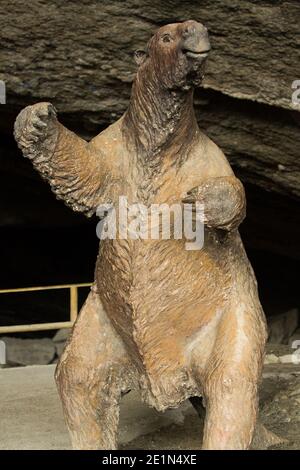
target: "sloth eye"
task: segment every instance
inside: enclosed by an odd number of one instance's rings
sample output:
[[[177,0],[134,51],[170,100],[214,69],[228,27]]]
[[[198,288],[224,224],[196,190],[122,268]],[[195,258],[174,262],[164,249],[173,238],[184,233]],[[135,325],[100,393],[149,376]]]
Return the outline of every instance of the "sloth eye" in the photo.
[[[172,40],[170,35],[168,34],[166,34],[162,36],[162,40],[164,43],[171,42],[171,40]]]

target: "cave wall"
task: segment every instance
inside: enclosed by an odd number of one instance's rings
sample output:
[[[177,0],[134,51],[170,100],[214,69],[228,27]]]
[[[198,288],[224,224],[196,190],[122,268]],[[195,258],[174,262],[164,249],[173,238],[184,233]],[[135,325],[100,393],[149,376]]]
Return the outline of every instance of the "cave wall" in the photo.
[[[57,0],[34,0],[29,3],[24,0],[13,0],[8,3],[0,0],[0,79],[7,84],[7,105],[1,105],[0,131],[11,134],[12,124],[17,113],[23,106],[42,100],[50,100],[79,133],[90,137],[122,115],[127,106],[135,66],[132,56],[135,49],[143,48],[154,30],[163,24],[192,18],[206,24],[209,29],[212,47],[202,91],[196,94],[195,103],[200,125],[224,150],[244,181],[272,192],[298,199],[300,194],[300,107],[292,104],[292,82],[300,78],[300,4],[298,0],[203,0],[189,1],[169,0],[165,1],[133,0],[122,1],[72,0],[65,2]]]
[[[150,0],[107,1],[87,0],[51,1],[37,0],[13,0],[8,3],[0,0],[0,80],[6,81],[7,101],[0,106],[0,229],[3,242],[0,254],[4,268],[0,276],[1,286],[11,287],[39,282],[46,283],[91,279],[98,241],[95,235],[95,220],[89,221],[73,213],[54,197],[47,186],[20,155],[12,136],[13,122],[22,107],[40,101],[50,101],[57,107],[61,122],[88,140],[119,117],[126,110],[135,69],[133,51],[144,47],[152,32],[163,24],[191,19],[203,22],[209,28],[212,50],[203,87],[195,93],[195,106],[200,127],[224,150],[237,174],[245,184],[248,204],[248,217],[240,230],[263,289],[280,283],[281,278],[292,287],[297,271],[297,261],[300,257],[299,238],[300,156],[300,108],[291,104],[292,82],[300,77],[300,4],[298,0],[222,0],[208,1]],[[297,288],[285,294],[293,299]],[[267,278],[276,276],[273,282]]]

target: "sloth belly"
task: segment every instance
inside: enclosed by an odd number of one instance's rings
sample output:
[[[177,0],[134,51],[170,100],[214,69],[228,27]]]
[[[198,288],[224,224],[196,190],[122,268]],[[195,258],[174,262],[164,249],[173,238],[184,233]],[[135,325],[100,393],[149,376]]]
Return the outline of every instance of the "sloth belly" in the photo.
[[[198,251],[186,251],[183,240],[146,241],[142,240],[107,240],[102,242],[96,270],[96,278],[100,297],[107,313],[114,327],[123,340],[140,374],[141,387],[144,392],[144,399],[153,406],[160,410],[176,405],[197,391],[189,370],[191,346],[203,327],[209,323],[219,311],[225,308],[230,292],[230,277],[227,249],[215,244],[215,240],[209,236],[203,249]]]

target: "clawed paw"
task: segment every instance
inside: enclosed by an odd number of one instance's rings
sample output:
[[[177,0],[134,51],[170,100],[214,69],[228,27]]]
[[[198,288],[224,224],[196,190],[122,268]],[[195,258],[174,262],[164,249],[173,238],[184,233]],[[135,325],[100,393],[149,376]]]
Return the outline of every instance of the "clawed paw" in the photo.
[[[21,147],[26,147],[30,143],[36,143],[47,137],[51,126],[56,120],[56,111],[52,103],[42,102],[27,107],[21,111],[16,120],[15,125],[15,130],[14,132],[16,140]]]

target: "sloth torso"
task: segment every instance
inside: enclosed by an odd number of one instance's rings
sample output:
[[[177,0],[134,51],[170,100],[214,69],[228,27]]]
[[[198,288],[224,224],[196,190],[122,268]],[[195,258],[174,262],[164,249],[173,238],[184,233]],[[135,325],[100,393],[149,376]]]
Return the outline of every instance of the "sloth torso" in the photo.
[[[194,342],[203,329],[229,308],[233,296],[236,292],[236,279],[238,275],[250,280],[250,284],[255,282],[247,258],[237,231],[225,236],[216,230],[205,229],[203,249],[197,250],[186,250],[186,239],[153,240],[149,239],[107,239],[101,241],[96,268],[96,280],[100,297],[112,324],[122,338],[145,383],[144,388],[147,392],[147,400],[158,408],[163,409],[172,403],[176,404],[184,398],[179,390],[175,393],[175,383],[190,384],[181,391],[187,396],[193,386],[189,371],[190,356]],[[116,163],[116,183],[110,199],[117,207],[119,195],[127,197],[129,204],[141,202],[149,206],[153,203],[179,203],[188,190],[200,184],[206,177],[233,174],[225,158],[215,145],[199,131],[199,140],[190,151],[187,159],[179,167],[168,161],[157,172],[145,171],[144,166],[138,156],[125,150],[125,145],[116,144],[110,157]],[[113,142],[121,142],[117,137],[119,130],[116,124],[106,131]],[[203,367],[213,344],[212,337],[203,354]],[[101,148],[102,133],[93,144]],[[159,395],[160,403],[155,402]]]

